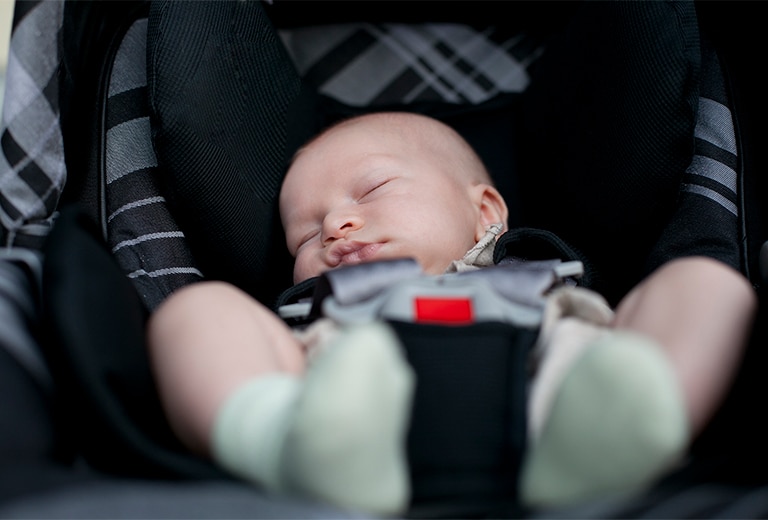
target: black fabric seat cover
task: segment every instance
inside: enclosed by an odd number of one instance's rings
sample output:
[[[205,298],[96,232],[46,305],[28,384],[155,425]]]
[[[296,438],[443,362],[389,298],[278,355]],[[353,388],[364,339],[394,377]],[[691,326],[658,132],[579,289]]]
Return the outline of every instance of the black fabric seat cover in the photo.
[[[148,84],[153,134],[165,196],[188,240],[193,253],[206,277],[227,280],[266,301],[282,285],[289,283],[290,260],[278,245],[283,243],[276,216],[277,193],[285,166],[289,112],[301,89],[300,81],[259,2],[168,2],[152,2],[149,16],[148,39]]]
[[[601,278],[595,288],[614,303],[644,276],[647,255],[674,209],[683,172],[692,160],[701,64],[699,33],[694,2],[584,2],[570,21],[569,27],[550,43],[522,103],[520,131],[517,142],[520,155],[520,187],[527,196],[522,198],[528,225],[551,230],[589,256]]]

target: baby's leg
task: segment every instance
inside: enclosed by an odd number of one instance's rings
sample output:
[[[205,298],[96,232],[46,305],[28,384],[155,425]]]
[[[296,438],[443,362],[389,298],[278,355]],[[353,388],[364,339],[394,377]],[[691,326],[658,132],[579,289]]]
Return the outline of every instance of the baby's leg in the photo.
[[[183,288],[174,293],[153,313],[148,326],[148,346],[161,399],[172,428],[185,445],[197,453],[206,456],[210,455],[211,434],[215,418],[225,399],[238,387],[258,376],[277,373],[299,375],[304,371],[304,357],[300,346],[287,326],[272,313],[248,295],[231,285],[219,282],[201,282]]]
[[[296,493],[340,506],[381,514],[399,513],[407,505],[408,489],[405,438],[413,381],[394,334],[380,323],[346,329],[306,367],[301,345],[281,320],[243,292],[227,284],[208,282],[191,286],[170,297],[153,315],[149,330],[150,347],[163,402],[174,430],[191,449],[209,456],[232,473],[274,491]]]
[[[684,453],[692,436],[698,434],[722,399],[742,353],[756,305],[755,295],[745,278],[724,264],[703,257],[688,257],[664,265],[635,288],[620,304],[610,329],[608,321],[593,323],[568,317],[566,301],[558,307],[567,311],[548,331],[553,352],[544,361],[534,385],[534,401],[531,417],[537,427],[527,459],[523,480],[523,498],[533,504],[561,504],[618,492],[636,492],[653,481]]]
[[[721,402],[743,353],[757,306],[756,294],[745,277],[723,263],[704,257],[688,257],[673,261],[663,266],[644,282],[637,286],[617,307],[615,327],[635,331],[653,339],[662,346],[675,372],[682,391],[693,433],[699,433],[709,420]]]

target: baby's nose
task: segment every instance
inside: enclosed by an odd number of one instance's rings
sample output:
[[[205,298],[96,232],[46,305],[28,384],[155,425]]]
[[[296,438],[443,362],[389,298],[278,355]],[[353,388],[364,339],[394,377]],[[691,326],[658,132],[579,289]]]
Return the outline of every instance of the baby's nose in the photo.
[[[345,212],[338,212],[327,215],[324,221],[323,232],[323,241],[325,242],[343,238],[350,232],[360,229],[363,225],[363,219],[358,213],[347,211]]]

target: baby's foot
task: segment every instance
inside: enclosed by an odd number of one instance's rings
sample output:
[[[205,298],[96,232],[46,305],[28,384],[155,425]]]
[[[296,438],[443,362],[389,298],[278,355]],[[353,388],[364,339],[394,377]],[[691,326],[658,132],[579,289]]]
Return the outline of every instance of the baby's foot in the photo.
[[[611,330],[596,334],[596,339],[579,348],[570,365],[558,382],[538,433],[531,441],[521,477],[521,494],[526,504],[534,506],[557,506],[611,494],[637,491],[646,486],[677,462],[686,449],[688,438],[687,419],[679,388],[666,358],[655,343],[636,334]],[[547,384],[556,384],[551,378]]]
[[[304,389],[298,402],[294,420],[285,442],[282,459],[282,484],[286,489],[306,494],[344,507],[384,515],[403,513],[409,500],[408,468],[406,454],[406,434],[410,417],[414,378],[411,368],[404,359],[398,340],[390,328],[382,324],[369,324],[352,327],[344,331],[315,362],[307,374]]]
[[[406,454],[406,435],[410,416],[414,377],[404,358],[398,341],[391,329],[383,324],[369,324],[343,329],[314,359],[303,379],[285,374],[271,374],[254,379],[230,397],[220,413],[214,429],[214,457],[224,467],[243,478],[257,483],[272,491],[295,494],[324,501],[341,507],[379,515],[392,515],[403,512],[408,504],[410,490]]]

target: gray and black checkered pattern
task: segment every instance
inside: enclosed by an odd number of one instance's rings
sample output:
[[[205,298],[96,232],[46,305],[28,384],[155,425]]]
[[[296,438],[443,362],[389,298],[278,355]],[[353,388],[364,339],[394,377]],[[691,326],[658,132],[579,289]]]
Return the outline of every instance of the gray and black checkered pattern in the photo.
[[[0,229],[3,247],[15,246],[39,248],[51,224],[66,178],[62,136],[59,121],[59,108],[57,74],[60,54],[59,35],[63,13],[63,0],[45,0],[37,2],[16,2],[8,60],[0,144]]]
[[[434,101],[458,104],[478,104],[500,93],[525,91],[529,81],[527,69],[542,53],[543,47],[524,34],[509,34],[492,27],[480,31],[469,26],[457,24],[374,24],[360,23],[298,28],[281,30],[281,37],[305,81],[329,97],[353,106],[379,106],[393,103],[404,104],[425,101]]]

